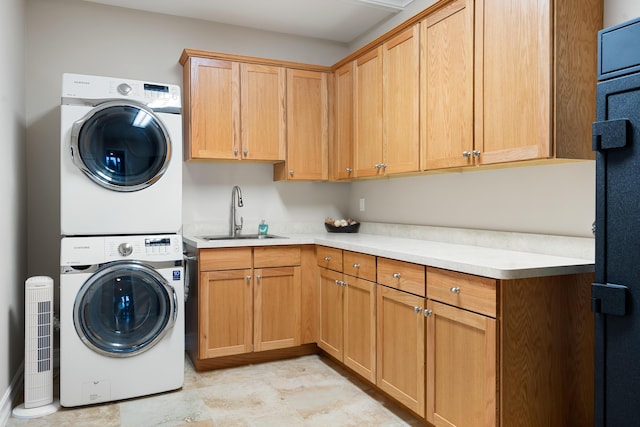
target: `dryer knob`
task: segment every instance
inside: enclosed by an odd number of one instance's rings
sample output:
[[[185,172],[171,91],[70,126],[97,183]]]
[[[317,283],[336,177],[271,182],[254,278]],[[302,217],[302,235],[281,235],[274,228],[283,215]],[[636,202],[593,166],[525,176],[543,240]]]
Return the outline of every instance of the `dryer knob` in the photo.
[[[132,89],[132,88],[129,84],[125,83],[121,83],[123,84],[118,85],[117,89],[119,93],[123,95],[127,95],[131,93]]]
[[[128,256],[132,254],[133,250],[133,245],[129,243],[121,243],[118,247],[118,252],[123,256]]]

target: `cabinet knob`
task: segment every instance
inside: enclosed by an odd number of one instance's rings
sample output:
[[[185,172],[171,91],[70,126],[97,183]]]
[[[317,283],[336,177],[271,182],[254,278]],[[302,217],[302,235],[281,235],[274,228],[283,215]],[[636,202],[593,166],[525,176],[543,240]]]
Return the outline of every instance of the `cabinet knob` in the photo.
[[[353,268],[358,269],[360,268],[360,264],[358,263],[354,263],[353,266]]]
[[[245,277],[247,282],[250,282],[252,277],[251,275],[248,275]]]
[[[466,158],[470,158],[472,154],[470,153],[472,152],[467,151],[463,151],[462,156]]]
[[[421,313],[423,309],[421,306],[414,306],[414,312],[417,313]]]
[[[381,169],[386,169],[387,167],[388,166],[384,163],[381,163],[380,166]]]
[[[344,170],[348,173],[350,173],[354,170],[353,169],[348,167]]]
[[[425,309],[423,313],[424,315],[424,317],[428,317],[432,315],[433,313],[434,312],[430,309]]]
[[[480,157],[481,153],[479,150],[473,150],[472,153],[473,157],[478,158],[476,157]]]
[[[294,175],[294,170],[292,169],[288,171],[289,175],[292,176]]]
[[[399,273],[393,273],[392,277],[396,279],[399,279],[401,276],[401,274]]]
[[[262,282],[261,281],[262,276],[260,275],[256,275],[256,279],[258,282]]]
[[[459,287],[453,287],[449,289],[451,293],[459,294],[461,292],[461,288]]]
[[[381,165],[379,164],[375,164],[374,167],[374,169],[378,169],[378,171],[381,167]]]
[[[234,148],[233,151],[234,155],[237,156],[239,152],[238,148]]]
[[[326,256],[322,259],[327,262],[331,261],[331,257],[327,256]]]
[[[243,154],[245,157],[248,156],[248,152],[249,152],[246,148],[244,151],[243,149]]]

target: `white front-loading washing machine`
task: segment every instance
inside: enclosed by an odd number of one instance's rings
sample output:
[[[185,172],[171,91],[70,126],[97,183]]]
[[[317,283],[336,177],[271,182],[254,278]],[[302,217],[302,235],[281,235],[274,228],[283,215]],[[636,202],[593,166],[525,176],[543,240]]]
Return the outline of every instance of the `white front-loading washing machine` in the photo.
[[[180,232],[182,217],[182,127],[180,86],[116,78],[65,73],[62,80],[60,181],[61,189],[61,234],[65,236],[170,233]]]
[[[63,406],[70,407],[123,399],[178,389],[184,384],[184,276],[182,262],[182,240],[180,235],[163,235],[68,237],[61,239],[60,314],[60,401]]]

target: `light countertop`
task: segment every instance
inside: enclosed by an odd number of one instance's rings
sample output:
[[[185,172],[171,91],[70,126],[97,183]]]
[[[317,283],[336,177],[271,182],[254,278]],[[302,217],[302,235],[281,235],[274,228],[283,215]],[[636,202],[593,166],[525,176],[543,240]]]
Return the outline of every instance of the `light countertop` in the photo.
[[[540,253],[467,244],[443,242],[421,239],[362,233],[353,234],[343,233],[320,233],[305,234],[276,234],[285,238],[226,240],[208,241],[186,233],[182,236],[185,244],[199,249],[208,248],[287,245],[316,244],[419,264],[498,279],[515,279],[592,272],[594,271],[594,260],[590,258],[572,257]]]

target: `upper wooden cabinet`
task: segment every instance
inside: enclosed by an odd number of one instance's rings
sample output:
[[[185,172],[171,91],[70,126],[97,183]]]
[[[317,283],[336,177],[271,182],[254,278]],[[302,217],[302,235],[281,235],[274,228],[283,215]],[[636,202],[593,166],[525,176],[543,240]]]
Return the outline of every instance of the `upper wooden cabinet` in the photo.
[[[474,148],[473,134],[474,130],[474,96],[473,92],[474,74],[474,0],[455,0],[431,14],[421,24],[421,121],[422,169],[433,169],[473,165],[472,155]]]
[[[287,147],[286,162],[274,165],[274,180],[328,180],[328,137],[329,129],[328,118],[329,114],[328,105],[328,73],[294,69],[287,69]]]
[[[476,112],[475,145],[480,153],[475,162],[482,164],[548,158],[594,159],[591,147],[591,124],[595,117],[596,62],[597,58],[596,35],[602,24],[603,5],[601,0],[477,0],[476,5]]]
[[[387,174],[414,172],[419,170],[419,26],[415,25],[386,42],[382,45],[383,67],[383,166],[382,170]]]
[[[355,75],[355,138],[354,147],[355,177],[362,177],[419,171],[419,29],[417,25],[404,31],[378,47],[364,54],[356,59]]]
[[[286,85],[286,70],[282,67],[253,64],[241,64],[240,68],[241,74],[240,84],[241,102],[241,158],[252,160],[281,161],[285,159],[286,145],[285,103]]]
[[[285,159],[285,69],[280,67],[192,56],[188,56],[184,63],[184,91],[185,103],[184,114],[185,156],[187,160],[230,160],[279,161]]]
[[[352,178],[354,167],[353,155],[354,133],[354,70],[355,62],[352,61],[336,70],[334,74],[334,96],[332,106],[332,126],[333,136],[331,140],[330,153],[330,179],[335,180],[340,180]]]
[[[383,112],[382,95],[382,59],[381,46],[356,59],[355,74],[355,122],[354,153],[355,177],[375,176],[384,172],[380,166],[383,162],[383,137],[382,133],[383,127],[382,116]]]

